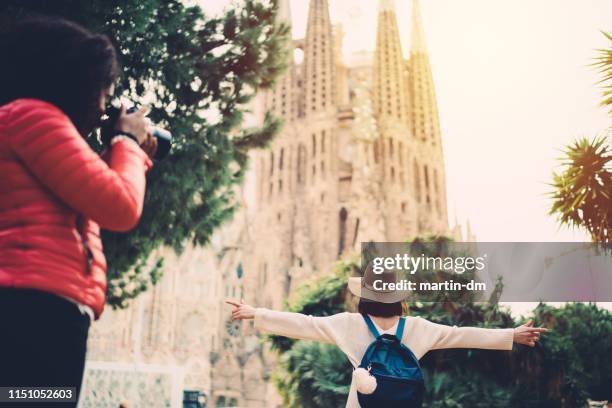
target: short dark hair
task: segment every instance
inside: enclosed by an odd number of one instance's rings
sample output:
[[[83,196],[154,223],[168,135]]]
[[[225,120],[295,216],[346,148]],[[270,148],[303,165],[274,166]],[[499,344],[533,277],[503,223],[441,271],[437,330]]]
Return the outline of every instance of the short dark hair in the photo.
[[[117,75],[117,61],[115,49],[108,37],[92,33],[74,22],[54,17],[32,17],[17,23],[0,34],[0,53],[4,61],[0,66],[0,106],[21,98],[32,98],[46,101],[60,108],[72,121],[83,136],[89,134],[97,124],[101,115],[99,101],[102,92],[113,84]]]
[[[373,316],[382,317],[403,316],[401,315],[407,314],[407,306],[405,302],[385,303],[380,302],[372,301],[362,298],[360,298],[358,305],[358,312],[362,314],[368,314]]]

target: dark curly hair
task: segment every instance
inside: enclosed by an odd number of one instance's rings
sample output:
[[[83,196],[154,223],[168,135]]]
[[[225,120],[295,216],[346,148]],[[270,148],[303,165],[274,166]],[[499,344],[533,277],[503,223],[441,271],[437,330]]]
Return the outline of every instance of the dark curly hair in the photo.
[[[33,98],[43,100],[53,104],[62,110],[72,121],[84,138],[96,127],[102,114],[99,103],[102,92],[114,83],[117,73],[117,61],[115,49],[107,36],[92,33],[77,24],[60,18],[44,17],[35,17],[18,23],[0,33],[0,53],[3,61],[0,65],[0,106],[20,98]]]

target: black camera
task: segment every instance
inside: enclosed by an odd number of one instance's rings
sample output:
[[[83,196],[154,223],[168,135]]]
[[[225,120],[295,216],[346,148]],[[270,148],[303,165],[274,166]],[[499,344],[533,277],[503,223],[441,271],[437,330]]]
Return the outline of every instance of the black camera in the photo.
[[[106,113],[108,118],[102,122],[101,129],[101,140],[104,145],[108,146],[112,138],[116,133],[115,129],[114,129],[121,110],[117,106],[112,106],[108,108]],[[172,134],[168,130],[158,127],[154,127],[152,134],[157,140],[157,150],[153,159],[160,160],[166,157],[170,151],[172,146]],[[136,111],[137,107],[132,107],[127,110],[127,113],[132,113]]]

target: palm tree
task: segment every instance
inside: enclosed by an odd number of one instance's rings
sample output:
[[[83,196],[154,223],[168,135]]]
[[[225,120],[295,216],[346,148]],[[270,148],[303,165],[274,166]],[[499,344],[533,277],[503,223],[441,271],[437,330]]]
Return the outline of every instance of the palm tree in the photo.
[[[561,160],[565,168],[560,174],[554,173],[552,186],[556,189],[550,193],[553,203],[549,215],[557,214],[560,224],[586,228],[594,242],[611,243],[612,238],[612,150],[607,135],[590,140],[583,137],[567,148],[565,155]]]
[[[549,214],[558,216],[560,224],[576,227],[586,228],[594,242],[610,243],[612,238],[612,150],[609,139],[612,128],[608,128],[607,134],[590,140],[582,138],[566,148],[565,155],[561,159],[564,170],[561,174],[553,173],[553,184],[554,190],[550,194],[554,201]],[[597,68],[602,76],[601,81],[603,92],[602,106],[608,107],[608,111],[612,116],[612,33],[603,33],[609,41],[608,47],[599,50],[599,54],[592,65]]]

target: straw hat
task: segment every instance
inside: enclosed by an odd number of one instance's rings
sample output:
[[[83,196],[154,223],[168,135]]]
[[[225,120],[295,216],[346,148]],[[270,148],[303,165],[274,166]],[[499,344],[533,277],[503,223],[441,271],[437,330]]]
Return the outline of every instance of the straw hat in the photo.
[[[371,261],[366,269],[363,277],[350,277],[348,281],[348,288],[355,296],[372,301],[384,303],[394,303],[402,301],[408,296],[407,292],[403,290],[390,290],[383,286],[384,283],[397,283],[398,272],[394,269],[385,269],[382,273],[378,274],[374,273]],[[375,282],[378,290],[374,288]]]

